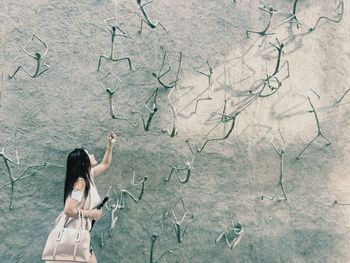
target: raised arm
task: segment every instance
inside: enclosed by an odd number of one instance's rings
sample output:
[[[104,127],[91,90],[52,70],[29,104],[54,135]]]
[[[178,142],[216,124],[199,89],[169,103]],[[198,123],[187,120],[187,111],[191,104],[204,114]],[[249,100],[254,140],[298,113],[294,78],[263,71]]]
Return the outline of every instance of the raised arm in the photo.
[[[151,0],[147,2],[142,5],[142,7],[144,7],[153,2],[153,0]]]
[[[108,18],[104,20],[104,23],[105,25],[109,32],[110,31],[112,34],[112,31],[108,23],[110,21],[116,20],[115,19],[115,17],[111,18]]]
[[[115,141],[116,137],[116,134],[113,132],[108,134],[108,139],[107,146],[104,157],[101,163],[97,165],[92,168],[94,176],[97,176],[101,174],[105,171],[107,170],[110,165],[112,158],[113,145]]]
[[[29,43],[35,39],[36,39],[42,43],[44,45],[45,49],[44,54],[41,55],[41,59],[42,58],[47,54],[48,50],[48,45],[37,36],[33,34],[31,38],[31,40],[30,38],[22,49],[25,53],[35,59],[36,59],[36,56],[33,55],[26,50],[26,48],[29,44]]]
[[[48,49],[48,45],[42,40],[37,36],[35,35],[33,35],[33,39],[35,37],[37,39],[45,46],[45,49],[44,54],[41,55],[42,58],[45,57],[46,53],[47,55]]]
[[[30,53],[26,50],[26,48],[30,42],[31,41],[34,39],[34,34],[31,39],[29,39],[22,49],[26,54],[35,59],[35,56]]]
[[[119,26],[116,26],[116,27],[119,31],[121,33],[117,33],[118,36],[123,36],[121,37],[129,38],[128,34],[122,30]]]

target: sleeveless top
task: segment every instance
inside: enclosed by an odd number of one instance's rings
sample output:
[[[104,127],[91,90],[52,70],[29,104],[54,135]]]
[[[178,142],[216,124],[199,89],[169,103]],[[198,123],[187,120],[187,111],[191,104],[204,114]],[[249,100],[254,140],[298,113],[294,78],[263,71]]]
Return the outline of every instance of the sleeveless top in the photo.
[[[83,196],[83,193],[79,192],[80,198],[81,198],[77,207],[84,210],[91,210],[95,208],[101,201],[101,199],[96,187],[94,180],[94,174],[92,169],[90,172],[91,181],[88,196]],[[71,198],[72,196],[72,194],[75,190],[71,193]]]
[[[94,174],[92,169],[91,172],[91,176],[92,184],[90,184],[90,194],[91,198],[90,205],[89,209],[93,209],[101,202],[101,198],[97,190],[94,180]]]
[[[100,195],[98,193],[93,177],[94,177],[92,169],[90,173],[91,175],[91,181],[89,193],[87,197],[83,197],[77,206],[78,208],[86,210],[95,208],[101,201]],[[80,228],[79,219],[78,217],[69,217],[62,211],[56,219],[55,222],[55,228],[58,227],[63,227],[64,225],[68,228],[73,228],[77,229]],[[87,230],[91,230],[91,222],[92,220],[87,218],[85,219],[84,217],[85,223],[85,229]],[[52,261],[45,261],[45,263],[55,263]],[[66,263],[74,263],[75,261],[74,262],[68,261],[63,261]],[[64,262],[62,261],[54,261],[58,263]]]
[[[91,181],[90,188],[88,196],[82,198],[77,207],[83,210],[91,210],[95,208],[101,201],[101,199],[96,187],[94,180],[94,174],[92,169],[90,173],[91,177]],[[72,217],[68,219],[67,224],[66,222],[67,227],[74,228],[78,228],[78,218]],[[57,222],[57,225],[64,222],[68,218],[65,214],[63,210],[62,212],[55,221]],[[91,219],[86,219],[86,229],[90,229],[91,227]]]

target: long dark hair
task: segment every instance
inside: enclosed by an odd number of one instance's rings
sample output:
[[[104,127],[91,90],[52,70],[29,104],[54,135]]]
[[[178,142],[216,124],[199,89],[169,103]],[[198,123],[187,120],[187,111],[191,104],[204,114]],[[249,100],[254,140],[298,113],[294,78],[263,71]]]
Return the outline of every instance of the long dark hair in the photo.
[[[73,190],[74,183],[78,180],[79,177],[83,178],[85,182],[85,187],[84,196],[86,197],[88,194],[90,189],[91,177],[90,173],[91,169],[91,165],[89,157],[85,150],[81,148],[75,148],[68,156],[67,161],[66,174],[64,190],[64,205],[67,198]]]

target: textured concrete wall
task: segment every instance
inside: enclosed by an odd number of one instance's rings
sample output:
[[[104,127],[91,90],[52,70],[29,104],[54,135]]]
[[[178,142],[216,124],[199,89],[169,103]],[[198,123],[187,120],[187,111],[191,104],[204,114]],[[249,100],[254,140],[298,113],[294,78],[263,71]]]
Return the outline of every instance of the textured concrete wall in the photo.
[[[292,1],[268,1],[278,11],[273,17],[270,31],[277,34],[264,37],[252,34],[250,38],[246,38],[245,29],[262,30],[268,21],[268,15],[258,9],[259,1],[168,1],[156,0],[145,8],[153,21],[159,20],[168,31],[145,27],[142,34],[137,33],[142,15],[135,1],[44,1],[5,1],[0,2],[0,73],[2,77],[0,88],[0,141],[2,146],[17,130],[16,138],[5,151],[13,158],[16,145],[22,164],[12,168],[15,176],[28,164],[44,161],[48,165],[30,171],[35,175],[16,184],[13,200],[14,210],[9,210],[10,186],[0,190],[0,254],[3,262],[39,262],[46,239],[56,217],[63,208],[63,187],[66,157],[73,148],[83,146],[102,160],[107,132],[113,130],[119,133],[110,169],[95,181],[102,197],[111,185],[137,193],[140,188],[132,186],[132,169],[139,176],[148,176],[144,198],[136,205],[128,198],[125,210],[120,211],[118,222],[112,237],[106,238],[104,248],[99,247],[99,232],[108,226],[108,212],[104,211],[104,218],[97,223],[92,235],[94,248],[100,262],[149,262],[150,241],[146,229],[146,221],[156,209],[162,217],[167,212],[181,194],[189,212],[195,212],[197,217],[187,230],[182,243],[178,243],[172,225],[163,218],[164,231],[155,248],[156,256],[170,248],[174,252],[162,259],[167,262],[348,262],[350,257],[347,247],[349,237],[347,224],[350,212],[346,206],[333,205],[334,200],[349,202],[347,161],[349,157],[349,95],[339,104],[335,103],[349,87],[349,9],[346,5],[343,20],[339,23],[322,20],[315,32],[307,32],[321,15],[337,18],[334,1],[299,1],[296,14],[302,26],[284,24],[277,27],[292,12]],[[278,78],[283,81],[280,90],[269,98],[259,98],[238,116],[232,133],[227,140],[210,142],[194,161],[192,174],[188,184],[180,184],[174,175],[169,183],[164,180],[173,166],[192,158],[184,139],[189,138],[196,150],[208,138],[221,138],[229,131],[230,123],[221,123],[218,114],[227,99],[227,112],[234,111],[237,103],[248,97],[250,87],[273,72],[276,64],[276,51],[268,42],[276,43],[276,37],[285,44],[282,62],[289,60],[291,77],[284,79],[287,70],[280,71]],[[179,51],[183,52],[182,68],[177,89],[172,96],[178,115],[177,121],[178,135],[172,138],[161,131],[171,127],[172,112],[168,99],[169,90],[159,89],[158,102],[159,111],[155,114],[149,132],[143,131],[139,116],[131,114],[130,109],[145,111],[144,102],[159,85],[151,73],[158,70],[162,61],[161,45],[168,49],[169,63],[176,68]],[[50,47],[44,60],[51,68],[36,79],[31,79],[22,71],[10,80],[7,76],[21,64],[34,71],[33,61],[21,49],[34,32]],[[130,56],[134,69],[130,72],[126,62],[102,62],[101,71],[97,72],[98,56],[110,53],[110,33],[104,28],[103,19],[117,16],[118,25],[127,30],[130,38],[116,38],[115,53],[117,57]],[[119,114],[139,123],[136,129],[123,120],[110,119],[108,97],[100,83],[100,78],[110,70],[123,81],[113,100]],[[262,195],[272,195],[279,180],[279,159],[270,142],[273,137],[277,147],[281,147],[279,128],[285,137],[284,184],[289,201],[260,200]],[[222,239],[217,245],[213,241],[231,225],[231,219],[242,224],[245,231],[239,244],[230,251]],[[207,58],[213,67],[213,100],[199,102],[198,114],[192,114],[197,99],[206,96],[207,78],[193,69]],[[294,159],[317,133],[316,123],[307,96],[311,99],[319,117],[322,130],[333,144],[325,146],[326,142],[320,138],[306,150],[299,160]],[[0,162],[0,185],[9,182],[6,166]],[[172,70],[165,80],[172,81],[176,75]]]

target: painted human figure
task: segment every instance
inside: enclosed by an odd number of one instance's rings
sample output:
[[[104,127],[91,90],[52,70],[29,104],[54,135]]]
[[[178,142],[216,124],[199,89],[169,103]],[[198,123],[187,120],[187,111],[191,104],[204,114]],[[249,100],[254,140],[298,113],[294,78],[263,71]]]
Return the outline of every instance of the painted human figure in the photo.
[[[153,0],[151,0],[147,2],[142,4],[142,0],[136,0],[137,4],[139,7],[144,17],[145,18],[141,19],[140,30],[137,32],[142,33],[143,23],[144,23],[150,27],[152,29],[156,28],[159,24],[167,33],[167,31],[165,28],[158,20],[154,22],[151,21],[147,14],[145,10],[145,7],[149,4],[153,2]]]
[[[36,63],[36,68],[34,72],[35,73],[30,73],[25,67],[21,65],[19,66],[18,67],[12,75],[9,74],[9,78],[11,79],[17,74],[20,69],[23,69],[29,77],[34,78],[35,78],[39,76],[48,70],[49,70],[50,66],[46,64],[43,64],[46,68],[41,71],[40,70],[42,62],[43,57],[44,58],[48,51],[48,45],[35,35],[33,35],[31,39],[28,40],[28,41],[25,45],[22,50],[28,55],[34,59]],[[43,55],[37,52],[33,55],[25,49],[32,40],[36,39],[40,41],[44,46],[45,47],[45,51]]]
[[[100,69],[101,62],[102,58],[115,62],[116,61],[127,60],[129,67],[130,70],[132,70],[132,66],[131,61],[129,57],[116,58],[115,59],[113,55],[114,49],[114,45],[115,37],[118,36],[128,38],[128,35],[119,27],[115,25],[110,26],[108,23],[110,21],[116,20],[116,18],[109,18],[104,20],[105,25],[108,30],[111,34],[111,50],[110,55],[101,55],[99,59],[97,71],[101,70]]]

